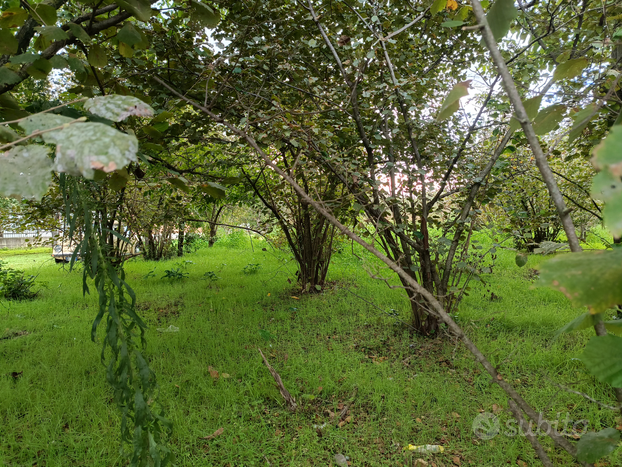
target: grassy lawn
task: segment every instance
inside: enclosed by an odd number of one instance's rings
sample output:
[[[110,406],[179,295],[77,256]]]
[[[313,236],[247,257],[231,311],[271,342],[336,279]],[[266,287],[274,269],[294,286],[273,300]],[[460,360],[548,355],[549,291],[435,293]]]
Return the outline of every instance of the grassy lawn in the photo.
[[[335,255],[330,272],[330,286],[319,295],[302,295],[295,289],[295,265],[287,252],[273,250],[264,243],[255,241],[235,248],[220,244],[177,259],[155,263],[133,260],[127,263],[127,280],[137,293],[140,313],[149,324],[147,355],[159,381],[161,402],[175,426],[171,445],[180,466],[329,466],[338,452],[348,457],[352,466],[407,466],[420,457],[437,466],[540,465],[528,441],[523,436],[509,436],[507,398],[461,345],[447,336],[441,339],[411,338],[406,327],[385,312],[396,310],[403,321],[409,319],[405,294],[369,277],[365,268],[378,269],[380,264],[362,253],[360,260],[346,251]],[[0,466],[123,466],[118,439],[120,418],[105,381],[105,370],[100,361],[101,344],[90,341],[90,327],[96,313],[96,296],[82,297],[81,273],[54,263],[48,252],[17,255],[2,250],[0,260],[39,276],[42,287],[39,299],[28,302],[0,302]],[[612,391],[592,380],[577,357],[593,330],[553,338],[556,330],[579,315],[559,292],[534,287],[533,269],[543,258],[532,256],[526,268],[515,267],[513,251],[501,250],[486,284],[476,283],[461,304],[458,319],[466,331],[528,402],[548,420],[573,421],[588,420],[590,429],[616,425],[614,413],[559,389],[554,383],[568,385],[608,404],[614,400]],[[491,440],[481,440],[472,433],[473,419],[482,412],[496,412],[503,432]],[[295,414],[289,413],[256,348],[260,347],[300,406]],[[403,451],[406,445],[441,444],[445,453],[422,454]],[[184,268],[189,277],[178,281],[162,279],[166,269]],[[574,465],[569,456],[550,451],[554,465]],[[622,465],[622,455],[615,453],[603,465]],[[205,280],[207,271],[214,271],[219,280]],[[202,439],[220,428],[224,431],[211,439]],[[395,278],[386,270],[382,273],[395,284]],[[341,424],[338,415],[348,406]],[[160,332],[174,326],[178,332]],[[540,438],[549,450],[548,438]]]

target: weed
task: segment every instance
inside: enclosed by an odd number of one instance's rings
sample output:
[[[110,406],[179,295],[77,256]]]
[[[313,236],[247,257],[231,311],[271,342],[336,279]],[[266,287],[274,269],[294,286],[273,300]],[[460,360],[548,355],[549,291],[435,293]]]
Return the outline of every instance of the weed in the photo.
[[[184,271],[180,268],[179,267],[177,268],[173,268],[165,270],[165,275],[160,279],[168,279],[172,281],[179,281],[184,279],[188,277],[189,273]]]
[[[257,263],[248,263],[243,269],[243,273],[247,275],[254,274],[258,272],[261,268],[261,264]]]
[[[149,278],[157,276],[156,275],[155,271],[156,269],[155,267],[145,275],[142,277],[143,279],[144,280]]]
[[[204,273],[203,278],[204,280],[208,280],[210,284],[220,279],[216,274],[214,271],[208,271]]]

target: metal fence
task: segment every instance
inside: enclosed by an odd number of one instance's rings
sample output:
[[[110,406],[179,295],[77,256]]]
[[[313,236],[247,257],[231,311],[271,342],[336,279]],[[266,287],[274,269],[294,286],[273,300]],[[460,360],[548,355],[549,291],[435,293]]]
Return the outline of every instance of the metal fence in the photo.
[[[46,231],[28,231],[16,233],[16,232],[0,232],[0,237],[9,238],[34,238],[39,236],[45,238],[50,238],[53,236],[52,232]]]

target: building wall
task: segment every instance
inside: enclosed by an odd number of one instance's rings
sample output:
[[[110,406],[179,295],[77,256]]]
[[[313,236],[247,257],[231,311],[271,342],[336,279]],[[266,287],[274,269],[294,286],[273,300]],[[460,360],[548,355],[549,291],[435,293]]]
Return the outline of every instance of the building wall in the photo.
[[[26,242],[27,237],[0,237],[0,249],[19,249],[26,248],[30,246],[38,246],[32,237],[27,239],[31,241]],[[49,238],[44,237],[42,240],[44,241],[49,240]],[[49,244],[45,246],[50,246]]]

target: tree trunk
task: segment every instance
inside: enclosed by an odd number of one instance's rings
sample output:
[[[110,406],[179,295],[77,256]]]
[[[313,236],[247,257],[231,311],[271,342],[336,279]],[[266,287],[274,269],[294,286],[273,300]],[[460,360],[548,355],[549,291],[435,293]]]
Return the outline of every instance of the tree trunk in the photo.
[[[218,225],[214,223],[210,225],[210,230],[209,234],[208,247],[212,247],[215,243],[217,239],[217,233]]]
[[[411,336],[416,334],[422,336],[437,337],[439,328],[439,322],[437,318],[429,314],[427,305],[424,298],[413,292],[404,279],[400,278],[400,280],[405,287],[410,303],[411,308],[410,331]],[[426,290],[437,296],[437,291],[433,290],[428,290],[429,284],[425,284]],[[415,273],[408,273],[416,280]]]
[[[212,247],[217,240],[218,222],[219,217],[222,211],[225,206],[224,205],[219,208],[214,203],[210,220],[209,238],[208,241],[208,247]]]
[[[298,279],[302,290],[311,293],[320,292],[324,286],[332,253],[332,243],[334,236],[334,228],[323,219],[312,215],[307,206],[303,206],[301,219],[298,219],[295,238],[297,245],[289,245],[298,251]]]
[[[185,224],[184,222],[180,222],[178,226],[178,257],[182,257],[184,253],[184,249],[185,229]]]

